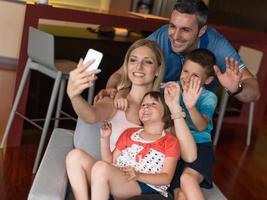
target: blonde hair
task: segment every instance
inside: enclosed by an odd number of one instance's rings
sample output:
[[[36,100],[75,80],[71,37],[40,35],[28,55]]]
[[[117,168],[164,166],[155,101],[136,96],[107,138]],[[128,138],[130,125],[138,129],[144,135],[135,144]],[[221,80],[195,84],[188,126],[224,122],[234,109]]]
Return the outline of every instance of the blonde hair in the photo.
[[[126,88],[130,88],[132,84],[128,76],[128,64],[130,55],[132,52],[134,50],[138,48],[143,46],[147,47],[152,50],[152,51],[155,55],[158,66],[159,67],[158,76],[155,77],[151,91],[152,90],[158,91],[159,89],[159,87],[164,75],[164,67],[165,69],[164,58],[162,52],[160,48],[157,44],[157,43],[151,40],[145,39],[140,39],[133,43],[129,48],[125,56],[123,66],[123,74],[119,83],[117,87],[117,90],[120,90]]]

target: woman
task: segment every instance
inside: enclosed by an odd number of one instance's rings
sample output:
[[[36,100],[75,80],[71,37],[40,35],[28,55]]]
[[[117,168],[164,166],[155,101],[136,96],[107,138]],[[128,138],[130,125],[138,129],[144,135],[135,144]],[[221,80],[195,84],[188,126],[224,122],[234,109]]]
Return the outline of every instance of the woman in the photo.
[[[110,139],[110,147],[113,152],[115,145],[120,133],[125,129],[129,127],[137,127],[141,125],[138,116],[139,105],[145,93],[152,90],[158,90],[164,71],[164,62],[162,53],[158,45],[152,41],[146,39],[142,39],[135,42],[128,50],[126,54],[123,66],[124,74],[120,83],[118,89],[130,88],[130,92],[127,96],[128,104],[129,105],[126,111],[120,111],[115,108],[112,98],[108,97],[103,98],[93,105],[89,105],[87,101],[81,97],[81,93],[83,90],[91,86],[96,78],[95,73],[97,71],[86,72],[87,67],[93,62],[86,63],[85,65],[81,59],[76,70],[71,71],[67,91],[68,94],[74,109],[78,116],[88,123],[94,123],[99,121],[108,120],[112,123],[112,131],[113,133]],[[76,199],[88,199],[88,181],[90,184],[91,178],[91,169],[96,160],[91,157],[88,153],[78,149],[74,149],[67,155],[66,162],[67,171],[74,195]],[[181,141],[181,154],[184,159],[190,161],[194,160],[196,156],[194,141],[190,133],[178,133],[181,137],[177,136]],[[183,149],[184,144],[186,144],[186,148]]]

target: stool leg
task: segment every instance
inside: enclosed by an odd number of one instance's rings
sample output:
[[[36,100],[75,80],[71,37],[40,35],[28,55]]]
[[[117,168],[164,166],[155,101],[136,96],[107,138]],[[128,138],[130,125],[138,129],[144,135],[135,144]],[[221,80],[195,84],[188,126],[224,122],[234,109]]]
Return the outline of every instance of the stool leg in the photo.
[[[251,141],[251,135],[253,123],[254,107],[255,103],[254,102],[250,102],[249,109],[249,116],[248,123],[247,138],[247,143],[246,141],[247,146],[249,146]]]
[[[215,146],[217,145],[220,133],[223,120],[227,104],[229,96],[227,92],[225,91],[223,91],[223,94],[220,105],[220,110],[219,115],[217,121],[215,134],[214,139],[213,145]]]
[[[46,136],[49,126],[54,107],[58,92],[61,80],[62,74],[62,72],[58,72],[57,75],[56,80],[55,80],[51,96],[49,104],[48,109],[45,120],[43,128],[41,135],[40,143],[39,144],[37,154],[36,156],[34,165],[32,173],[36,173],[38,167],[42,152]]]
[[[88,98],[87,101],[90,102],[88,103],[92,105],[93,103],[94,92],[95,88],[95,84],[94,84],[89,88],[88,93]]]
[[[28,58],[28,60],[24,70],[18,90],[14,101],[10,115],[8,119],[7,125],[2,140],[0,148],[2,149],[3,148],[5,144],[11,127],[14,119],[19,102],[23,92],[23,90],[25,86],[28,76],[30,72],[30,68],[26,66],[31,62]]]
[[[59,92],[57,104],[56,111],[56,116],[55,114],[56,120],[55,120],[54,124],[54,128],[57,128],[59,123],[59,120],[56,119],[59,118],[60,117],[60,113],[62,108],[63,100],[65,91],[66,81],[63,77],[61,80],[61,82]]]

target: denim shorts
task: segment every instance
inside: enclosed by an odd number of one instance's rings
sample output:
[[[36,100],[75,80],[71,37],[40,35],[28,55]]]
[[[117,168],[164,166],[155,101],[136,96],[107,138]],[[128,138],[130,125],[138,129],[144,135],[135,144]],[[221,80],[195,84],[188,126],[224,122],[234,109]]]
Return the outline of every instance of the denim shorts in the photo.
[[[136,181],[138,184],[141,190],[141,195],[144,194],[160,194],[160,193],[146,184],[142,182],[138,181]],[[113,196],[111,195],[110,194],[109,200],[114,200]]]
[[[175,173],[174,177],[171,183],[170,190],[171,191],[175,189],[180,187],[180,178],[185,168],[191,168],[195,170],[201,174],[204,178],[202,182],[201,181],[200,186],[207,189],[212,188],[212,184],[213,180],[212,178],[213,170],[213,166],[215,161],[215,157],[212,143],[208,142],[209,143],[201,143],[197,144],[197,158],[194,162],[190,163],[185,162],[181,158],[178,162]]]

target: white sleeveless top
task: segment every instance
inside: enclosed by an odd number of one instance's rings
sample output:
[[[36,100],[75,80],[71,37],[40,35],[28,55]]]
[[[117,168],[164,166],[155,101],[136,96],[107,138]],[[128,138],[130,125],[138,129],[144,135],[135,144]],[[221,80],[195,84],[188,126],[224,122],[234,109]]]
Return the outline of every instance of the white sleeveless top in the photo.
[[[116,143],[119,137],[123,132],[125,129],[133,127],[140,127],[139,125],[132,123],[127,120],[125,112],[121,110],[117,110],[116,114],[113,117],[110,121],[112,124],[112,133],[110,139],[110,147],[112,152],[115,148]]]

